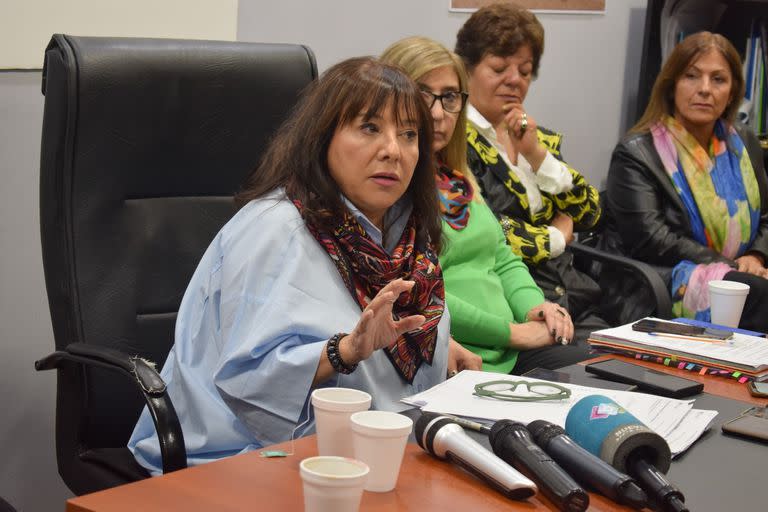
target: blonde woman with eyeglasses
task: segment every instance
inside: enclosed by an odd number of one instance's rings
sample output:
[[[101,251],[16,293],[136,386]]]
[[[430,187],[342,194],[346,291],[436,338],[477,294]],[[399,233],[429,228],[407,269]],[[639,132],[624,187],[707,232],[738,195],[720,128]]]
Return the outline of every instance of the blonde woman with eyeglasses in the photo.
[[[546,300],[521,258],[509,249],[500,226],[481,196],[474,176],[467,169],[465,136],[467,92],[467,77],[460,58],[435,41],[422,37],[410,37],[397,42],[384,51],[381,60],[401,68],[416,81],[433,118],[435,164],[437,188],[441,208],[444,245],[439,256],[445,283],[447,305],[451,315],[451,332],[453,337],[475,357],[464,355],[449,359],[449,372],[477,366],[490,371],[519,374],[538,366],[555,369],[588,358],[587,348],[572,345],[573,324],[566,310]]]

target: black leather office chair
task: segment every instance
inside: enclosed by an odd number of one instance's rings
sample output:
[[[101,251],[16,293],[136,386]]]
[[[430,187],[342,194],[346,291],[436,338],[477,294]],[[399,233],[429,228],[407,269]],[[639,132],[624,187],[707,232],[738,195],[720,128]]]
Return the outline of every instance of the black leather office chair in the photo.
[[[1,497],[0,498],[0,512],[16,512],[16,509]]]
[[[600,309],[604,319],[614,325],[625,324],[647,316],[654,316],[667,319],[672,318],[672,303],[666,282],[663,276],[670,269],[661,269],[640,261],[622,255],[608,248],[603,238],[603,231],[612,221],[610,212],[606,205],[605,191],[600,191],[600,201],[603,213],[598,225],[589,232],[579,234],[578,241],[571,244],[567,248],[574,253],[574,265],[597,281],[605,293]]]
[[[163,383],[150,361],[163,364],[171,346],[177,310],[188,281],[210,240],[234,212],[231,196],[257,162],[267,141],[295,102],[301,90],[318,75],[313,53],[305,46],[160,39],[97,38],[54,35],[46,51],[42,90],[45,97],[40,176],[40,213],[43,260],[56,352],[35,363],[38,370],[58,369],[56,429],[57,457],[60,475],[74,493],[82,494],[147,477],[125,446],[145,402],[149,406],[161,439],[164,472],[186,467],[183,433]]]

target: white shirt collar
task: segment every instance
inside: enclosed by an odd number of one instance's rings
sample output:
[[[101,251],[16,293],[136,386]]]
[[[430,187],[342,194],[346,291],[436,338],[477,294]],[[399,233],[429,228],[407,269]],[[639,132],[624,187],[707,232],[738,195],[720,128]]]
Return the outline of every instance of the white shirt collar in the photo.
[[[493,128],[492,124],[476,109],[469,103],[467,106],[467,119],[479,128],[484,131]]]
[[[345,205],[349,208],[350,212],[363,227],[374,242],[383,247],[388,253],[392,252],[397,244],[410,216],[413,207],[409,196],[406,194],[397,201],[387,212],[383,220],[384,225],[389,227],[386,231],[386,240],[383,240],[382,231],[371,222],[347,197],[342,194],[342,199]]]

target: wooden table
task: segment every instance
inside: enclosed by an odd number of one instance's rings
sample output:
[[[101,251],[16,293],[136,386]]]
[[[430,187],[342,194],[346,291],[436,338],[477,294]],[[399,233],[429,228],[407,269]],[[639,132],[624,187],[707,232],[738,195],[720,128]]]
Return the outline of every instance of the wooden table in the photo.
[[[303,510],[302,484],[299,474],[299,462],[306,457],[317,455],[315,435],[295,441],[295,455],[284,458],[262,458],[256,451],[68,500],[66,512],[205,511],[269,511],[290,512]],[[415,511],[467,511],[556,510],[554,506],[540,494],[524,501],[514,501],[506,498],[458,467],[430,456],[415,444],[408,443],[396,489],[387,493],[364,492],[360,511]],[[628,510],[599,495],[590,494],[591,510],[600,511]],[[289,450],[291,443],[284,443],[274,448]]]
[[[272,510],[287,512],[303,510],[302,486],[299,474],[299,461],[317,454],[315,435],[295,441],[295,454],[286,458],[263,458],[254,452],[179,471],[158,477],[71,499],[67,503],[66,512],[190,511],[205,510],[217,511]],[[386,493],[364,492],[360,511],[464,511],[557,510],[541,493],[525,501],[509,500],[469,474],[449,463],[438,460],[422,451],[416,444],[408,444],[397,485],[394,491]],[[706,393],[763,405],[768,401],[750,396],[744,384],[725,378],[699,375],[655,364],[617,356],[609,356],[631,361],[658,370],[703,382]],[[590,493],[590,511],[606,511],[628,510],[599,495]],[[284,443],[274,448],[290,451],[290,443]]]

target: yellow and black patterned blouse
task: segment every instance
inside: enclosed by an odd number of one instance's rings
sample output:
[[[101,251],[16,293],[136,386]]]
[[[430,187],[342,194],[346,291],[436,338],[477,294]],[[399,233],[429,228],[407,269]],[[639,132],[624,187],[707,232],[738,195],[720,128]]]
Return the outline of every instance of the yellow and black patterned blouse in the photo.
[[[568,191],[557,195],[541,191],[543,206],[537,213],[531,213],[526,189],[515,173],[511,171],[497,150],[471,123],[467,123],[468,164],[478,181],[483,196],[500,221],[508,241],[514,252],[519,254],[528,265],[537,265],[550,259],[550,239],[548,227],[558,211],[565,213],[573,219],[575,231],[583,231],[594,227],[601,215],[598,191],[586,181],[580,173],[564,162],[560,150],[563,135],[539,127],[537,131],[538,139],[554,157],[566,165],[573,178],[573,187]]]

